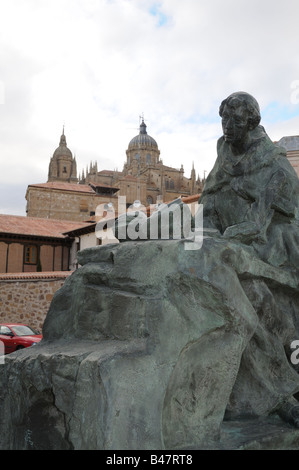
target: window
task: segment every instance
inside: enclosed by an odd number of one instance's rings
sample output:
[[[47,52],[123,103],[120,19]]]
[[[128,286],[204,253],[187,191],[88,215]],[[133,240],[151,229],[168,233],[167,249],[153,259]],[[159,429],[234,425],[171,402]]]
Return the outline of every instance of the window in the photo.
[[[25,325],[16,325],[18,326],[14,326],[13,329],[16,335],[19,336],[37,335],[40,334],[40,333],[32,328]]]
[[[8,336],[12,334],[12,331],[6,326],[0,326],[0,334],[2,335],[6,335]]]
[[[140,154],[138,153],[137,152],[135,156],[136,160],[138,160],[139,162],[140,158]]]
[[[148,154],[146,156],[146,163],[149,164],[151,163],[151,156],[152,155]]]
[[[37,246],[31,245],[27,246],[25,246],[25,264],[37,264]]]
[[[147,205],[149,205],[153,204],[153,200],[152,196],[148,195],[147,198]]]

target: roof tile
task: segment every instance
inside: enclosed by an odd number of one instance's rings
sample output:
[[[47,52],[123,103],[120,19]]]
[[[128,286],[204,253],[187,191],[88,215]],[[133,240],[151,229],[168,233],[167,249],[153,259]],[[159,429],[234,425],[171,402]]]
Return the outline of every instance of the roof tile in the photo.
[[[22,235],[31,236],[60,238],[62,239],[66,237],[64,233],[81,228],[90,226],[90,223],[86,222],[78,222],[39,218],[33,217],[20,216],[0,214],[0,234]]]
[[[91,193],[94,194],[94,190],[92,189],[90,185],[86,184],[58,182],[48,182],[46,183],[35,184],[31,184],[27,187],[29,188],[33,188],[31,187],[39,188],[52,189],[68,191],[77,192]]]
[[[71,275],[73,271],[56,271],[52,272],[38,272],[16,273],[0,273],[0,281],[11,280],[34,280],[53,279],[57,279],[66,278]]]

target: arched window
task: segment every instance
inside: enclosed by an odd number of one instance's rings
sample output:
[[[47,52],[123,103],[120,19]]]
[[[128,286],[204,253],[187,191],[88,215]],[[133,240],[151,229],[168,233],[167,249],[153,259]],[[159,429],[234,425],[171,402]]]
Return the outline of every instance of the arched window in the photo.
[[[136,160],[140,160],[140,154],[138,153],[137,152],[135,156]]]
[[[174,189],[174,182],[171,178],[170,183],[169,185],[170,189]]]
[[[146,163],[149,164],[151,163],[151,156],[152,155],[148,154],[146,156]]]

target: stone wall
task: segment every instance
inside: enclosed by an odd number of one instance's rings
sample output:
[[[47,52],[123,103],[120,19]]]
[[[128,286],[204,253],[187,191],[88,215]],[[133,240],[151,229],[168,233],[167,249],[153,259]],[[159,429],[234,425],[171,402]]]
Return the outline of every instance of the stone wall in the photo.
[[[20,323],[24,323],[40,331],[41,331],[47,313],[54,294],[63,285],[65,280],[72,272],[49,272],[47,273],[34,273],[0,274],[0,323],[7,323],[11,322]]]
[[[79,190],[75,191],[72,189],[74,185],[69,184],[70,189],[65,191],[49,187],[43,188],[31,186],[28,187],[26,196],[27,202],[27,217],[33,217],[48,218],[67,221],[84,221],[88,220],[90,216],[90,212],[95,211],[97,206],[104,203],[113,202],[116,207],[117,201],[116,196],[110,195],[101,195],[97,194],[89,188],[90,192],[84,190],[80,192],[80,188],[86,188],[86,185],[77,185]],[[65,183],[66,188],[69,185]]]

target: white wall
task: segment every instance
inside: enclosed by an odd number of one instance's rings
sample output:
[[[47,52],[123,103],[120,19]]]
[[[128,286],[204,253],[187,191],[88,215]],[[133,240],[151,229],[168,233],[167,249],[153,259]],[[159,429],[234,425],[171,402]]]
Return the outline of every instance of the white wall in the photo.
[[[80,236],[80,250],[87,249],[85,248],[93,247],[98,245],[98,240],[96,237],[95,232],[91,232],[93,233],[90,233]]]

